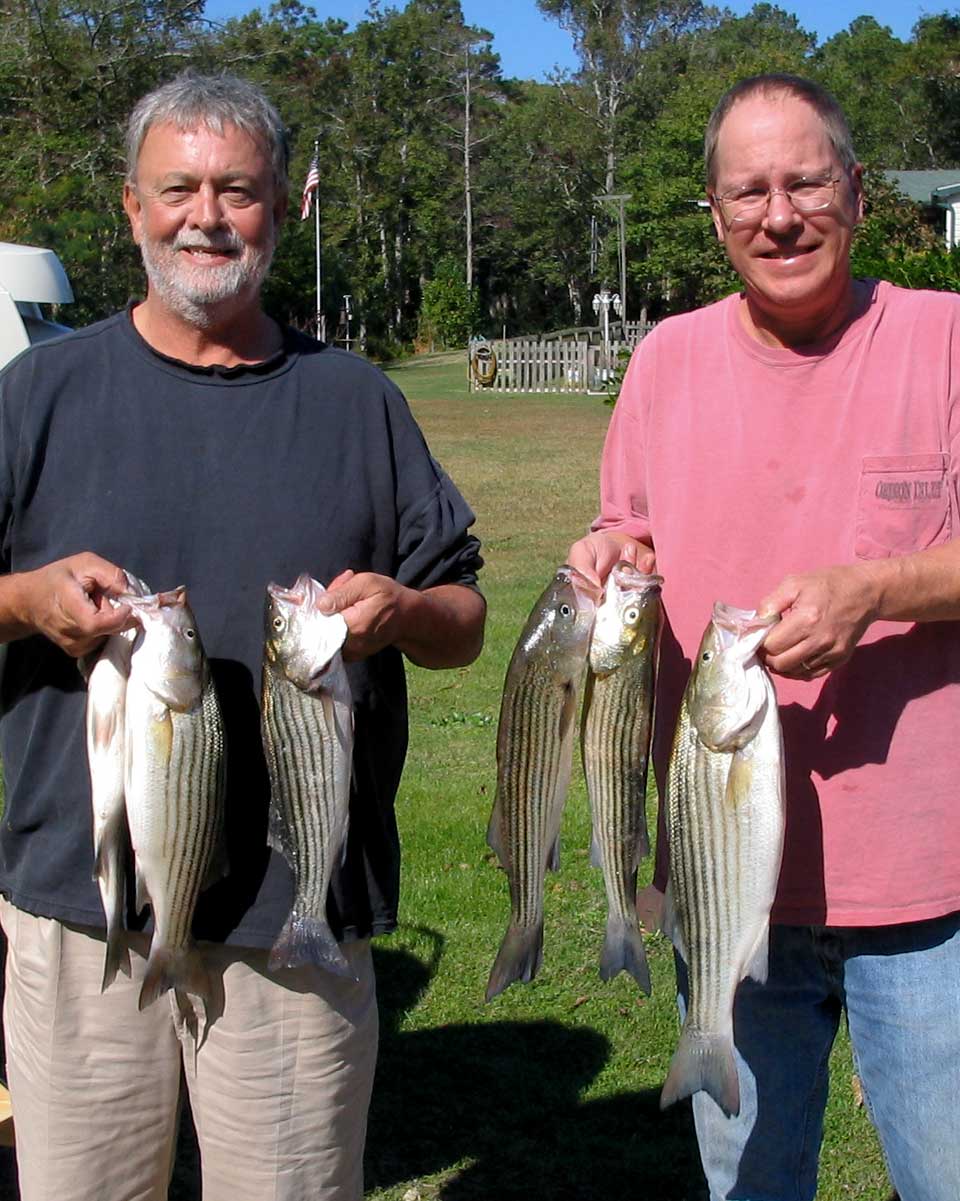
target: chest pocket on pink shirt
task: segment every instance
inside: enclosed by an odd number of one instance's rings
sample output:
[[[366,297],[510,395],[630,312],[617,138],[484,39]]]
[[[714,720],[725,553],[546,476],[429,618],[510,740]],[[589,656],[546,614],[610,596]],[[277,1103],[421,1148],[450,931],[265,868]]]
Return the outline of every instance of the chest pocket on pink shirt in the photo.
[[[877,559],[927,548],[948,541],[952,533],[951,511],[948,483],[948,455],[940,453],[864,457],[861,468],[854,551],[859,559]]]

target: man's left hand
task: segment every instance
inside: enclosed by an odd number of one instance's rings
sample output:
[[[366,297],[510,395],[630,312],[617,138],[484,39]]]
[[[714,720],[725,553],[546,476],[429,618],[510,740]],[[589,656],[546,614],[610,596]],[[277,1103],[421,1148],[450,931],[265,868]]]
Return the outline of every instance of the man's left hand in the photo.
[[[342,613],[348,627],[348,637],[343,649],[343,658],[347,661],[361,660],[374,654],[397,641],[400,609],[405,588],[389,577],[369,572],[357,573],[347,570],[333,579],[318,604],[319,609],[326,613]]]
[[[780,614],[782,619],[771,630],[763,645],[766,664],[773,672],[796,679],[811,679],[825,675],[849,658],[866,629],[876,617],[879,600],[873,576],[866,567],[853,565],[829,567],[815,572],[787,576],[758,606],[759,615]]]
[[[482,647],[485,612],[485,603],[481,595],[471,588],[456,584],[438,585],[421,591],[406,587],[389,577],[374,573],[345,571],[332,580],[319,605],[322,612],[341,612],[348,626],[348,636],[343,649],[345,661],[363,660],[390,645],[396,646],[408,659],[422,667],[439,668],[465,666],[474,660]]]

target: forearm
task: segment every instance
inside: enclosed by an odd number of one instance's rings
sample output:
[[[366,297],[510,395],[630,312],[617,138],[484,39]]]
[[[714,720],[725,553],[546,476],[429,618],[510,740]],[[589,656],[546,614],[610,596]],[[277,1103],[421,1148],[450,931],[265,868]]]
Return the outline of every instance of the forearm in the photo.
[[[399,607],[395,644],[413,663],[425,668],[446,668],[464,666],[474,661],[482,650],[486,608],[484,598],[473,589],[460,585],[441,585],[421,591],[404,588]]]
[[[37,626],[30,616],[28,573],[14,573],[0,576],[0,642],[7,643],[29,636],[37,631]]]
[[[805,678],[822,675],[848,659],[868,627],[877,620],[922,622],[960,619],[960,539],[946,545],[905,555],[831,567],[787,577],[757,605],[760,611],[780,613],[782,619],[771,631],[765,642],[767,664],[780,673]]]
[[[949,620],[960,620],[960,539],[955,539],[943,545],[910,554],[872,561],[856,565],[864,572],[874,620],[909,621],[919,622]]]

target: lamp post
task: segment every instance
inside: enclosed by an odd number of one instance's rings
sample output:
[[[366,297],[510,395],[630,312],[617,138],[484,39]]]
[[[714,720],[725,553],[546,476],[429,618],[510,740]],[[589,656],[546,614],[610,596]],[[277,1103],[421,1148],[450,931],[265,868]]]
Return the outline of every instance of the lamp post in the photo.
[[[603,350],[600,373],[601,380],[605,383],[609,380],[611,364],[610,333],[610,321],[609,314],[611,306],[616,315],[620,316],[622,312],[622,301],[619,293],[612,293],[604,286],[600,292],[594,295],[592,303],[593,310],[600,318],[602,330]]]

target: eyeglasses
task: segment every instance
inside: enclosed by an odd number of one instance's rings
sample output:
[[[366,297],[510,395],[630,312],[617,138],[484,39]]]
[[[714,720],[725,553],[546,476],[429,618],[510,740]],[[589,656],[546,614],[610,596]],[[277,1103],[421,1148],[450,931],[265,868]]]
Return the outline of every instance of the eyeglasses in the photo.
[[[834,202],[840,177],[801,177],[784,187],[761,188],[757,187],[733,189],[715,197],[728,223],[741,223],[759,219],[765,211],[772,196],[776,193],[785,195],[796,211],[804,214],[826,209]]]

